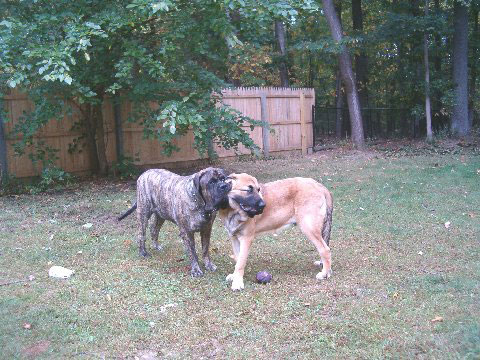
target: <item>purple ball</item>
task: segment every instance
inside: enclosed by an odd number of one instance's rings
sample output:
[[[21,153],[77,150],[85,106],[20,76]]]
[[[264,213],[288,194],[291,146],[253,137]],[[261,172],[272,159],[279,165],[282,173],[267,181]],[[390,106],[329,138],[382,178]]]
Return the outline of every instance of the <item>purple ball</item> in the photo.
[[[265,284],[269,283],[272,279],[272,275],[265,271],[261,271],[256,274],[256,279],[258,283]]]

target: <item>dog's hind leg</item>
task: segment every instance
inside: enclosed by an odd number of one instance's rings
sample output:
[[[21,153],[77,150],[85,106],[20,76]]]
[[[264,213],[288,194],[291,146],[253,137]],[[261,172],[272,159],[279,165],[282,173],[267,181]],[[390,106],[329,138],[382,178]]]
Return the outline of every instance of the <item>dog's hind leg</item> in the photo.
[[[150,256],[150,254],[146,251],[145,247],[146,233],[146,229],[147,227],[150,214],[148,214],[138,210],[140,208],[137,208],[138,230],[138,238],[139,252],[141,256],[146,257]]]
[[[315,246],[321,258],[321,263],[323,266],[322,271],[317,274],[316,277],[319,280],[326,279],[330,277],[332,273],[331,266],[331,253],[330,249],[324,240],[322,236],[323,218],[319,219],[309,214],[305,216],[301,217],[301,222],[299,222],[300,229]],[[314,263],[319,264],[319,261]]]
[[[211,261],[209,254],[209,250],[210,240],[212,228],[213,223],[211,221],[210,223],[204,226],[200,232],[202,246],[202,250],[204,262],[205,264],[205,268],[210,271],[215,271],[217,268],[215,264]]]
[[[162,218],[157,214],[155,213],[153,214],[154,218],[153,223],[152,223],[150,231],[151,231],[151,237],[153,242],[153,246],[155,249],[161,251],[162,247],[158,242],[159,232],[162,226],[165,221],[166,220]]]
[[[199,277],[203,275],[203,273],[199,266],[198,259],[195,249],[195,241],[193,232],[187,232],[183,231],[179,234],[182,238],[184,243],[185,251],[190,260],[191,264],[191,277]]]

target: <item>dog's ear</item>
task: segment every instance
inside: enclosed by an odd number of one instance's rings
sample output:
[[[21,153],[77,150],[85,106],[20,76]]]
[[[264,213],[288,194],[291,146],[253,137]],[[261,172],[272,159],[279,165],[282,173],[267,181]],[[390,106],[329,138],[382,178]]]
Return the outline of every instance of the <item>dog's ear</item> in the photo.
[[[218,168],[219,172],[224,179],[225,180],[227,180],[229,176],[229,172],[224,169],[220,168],[219,169]]]
[[[203,200],[205,204],[205,206],[204,210],[208,212],[213,212],[211,211],[215,210],[215,205],[213,201],[212,195],[207,188],[203,189],[202,188],[202,177],[210,171],[212,171],[212,169],[211,168],[207,168],[195,174],[193,181],[195,187]]]
[[[207,169],[205,169],[196,173],[194,177],[193,182],[195,187],[198,192],[201,192],[200,186],[200,180],[201,178],[205,173]]]
[[[233,173],[231,174],[226,178],[226,182],[230,182],[232,185],[232,187],[234,183],[237,179],[237,178],[236,174]]]

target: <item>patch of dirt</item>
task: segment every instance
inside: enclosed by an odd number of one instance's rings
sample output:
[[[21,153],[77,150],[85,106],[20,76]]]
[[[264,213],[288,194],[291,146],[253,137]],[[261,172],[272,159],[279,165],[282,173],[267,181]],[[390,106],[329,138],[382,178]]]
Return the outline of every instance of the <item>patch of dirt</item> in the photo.
[[[389,157],[411,156],[418,155],[435,155],[458,154],[467,154],[471,153],[478,154],[480,151],[480,137],[474,134],[468,138],[456,138],[436,139],[433,143],[428,143],[423,139],[385,139],[381,140],[367,141],[367,149],[364,151],[358,151],[352,148],[351,143],[345,143],[344,141],[333,138],[319,139],[320,143],[315,146],[313,156],[340,157],[350,158],[353,160],[367,158],[371,158],[376,156]]]
[[[480,151],[480,140],[474,136],[468,139],[449,139],[437,140],[431,143],[428,143],[423,140],[406,140],[384,141],[379,141],[372,144],[371,148],[386,157],[393,157],[422,155],[471,154],[478,154]]]
[[[155,360],[159,359],[159,354],[157,351],[151,350],[141,350],[134,356],[135,360]]]
[[[117,217],[119,215],[113,214],[103,214],[105,215],[100,215],[95,217],[92,221],[95,224],[100,224],[106,226],[112,226],[126,228],[130,228],[132,227],[130,222],[122,221],[118,222]]]
[[[26,357],[32,359],[33,359],[39,356],[43,353],[47,351],[50,345],[50,341],[46,340],[43,340],[27,347],[22,350],[22,354]]]

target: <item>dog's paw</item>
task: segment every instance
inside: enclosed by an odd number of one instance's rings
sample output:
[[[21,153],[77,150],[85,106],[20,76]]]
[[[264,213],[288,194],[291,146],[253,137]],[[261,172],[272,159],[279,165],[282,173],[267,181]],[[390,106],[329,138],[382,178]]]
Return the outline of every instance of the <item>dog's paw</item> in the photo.
[[[162,251],[163,249],[163,245],[157,244],[159,243],[154,243],[153,245],[154,249],[158,251]]]
[[[205,265],[206,270],[213,272],[216,271],[217,267],[214,263],[210,262],[206,262]]]
[[[323,262],[320,260],[316,261],[314,261],[314,265],[318,267],[322,267],[323,266]]]
[[[147,251],[143,249],[144,250],[140,250],[139,252],[140,256],[144,257],[146,258],[151,256],[151,254],[147,252]]]
[[[231,289],[234,291],[239,291],[244,289],[244,285],[243,278],[239,277],[235,277],[232,282]]]
[[[227,275],[226,280],[228,282],[232,282],[231,289],[234,291],[239,291],[245,288],[244,287],[243,277],[237,276],[234,273]]]
[[[196,266],[192,266],[191,272],[191,276],[194,277],[200,277],[204,275],[198,264]]]
[[[316,275],[316,279],[318,280],[322,280],[327,279],[332,275],[332,271],[331,269],[328,271],[323,270]]]

